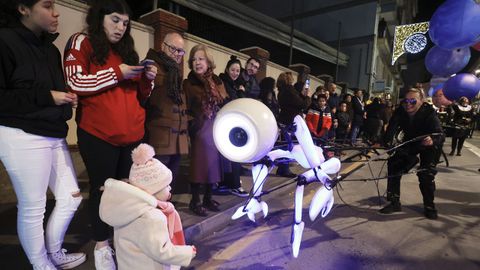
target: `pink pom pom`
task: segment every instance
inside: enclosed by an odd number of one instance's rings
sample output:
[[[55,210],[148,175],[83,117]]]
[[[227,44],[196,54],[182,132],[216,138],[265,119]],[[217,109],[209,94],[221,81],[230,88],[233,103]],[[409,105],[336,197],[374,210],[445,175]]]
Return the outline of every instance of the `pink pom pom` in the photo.
[[[154,157],[155,153],[155,152],[152,146],[151,146],[147,144],[143,143],[133,150],[131,155],[132,157],[133,163],[137,165],[141,165],[145,164]]]

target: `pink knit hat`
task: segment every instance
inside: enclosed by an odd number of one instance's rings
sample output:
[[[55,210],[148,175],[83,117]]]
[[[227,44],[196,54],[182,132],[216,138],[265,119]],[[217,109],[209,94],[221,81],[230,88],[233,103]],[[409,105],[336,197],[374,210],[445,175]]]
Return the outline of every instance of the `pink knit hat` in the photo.
[[[133,164],[130,171],[129,182],[133,185],[138,187],[153,195],[168,186],[172,180],[172,174],[169,168],[168,168],[158,160],[154,158],[155,153],[153,148],[149,144],[142,143],[132,151],[132,156]]]

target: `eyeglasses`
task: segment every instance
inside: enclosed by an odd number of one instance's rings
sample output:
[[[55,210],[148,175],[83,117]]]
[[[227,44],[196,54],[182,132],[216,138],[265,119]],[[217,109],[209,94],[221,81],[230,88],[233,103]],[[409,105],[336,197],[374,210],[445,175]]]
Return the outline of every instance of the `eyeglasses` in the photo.
[[[174,46],[170,45],[165,42],[163,43],[168,47],[169,51],[173,54],[177,53],[177,55],[182,56],[185,54],[185,50],[177,48]]]
[[[248,63],[249,66],[254,69],[258,70],[260,67],[259,65],[256,65],[250,62],[251,63]]]
[[[408,104],[412,105],[416,105],[417,104],[417,100],[414,98],[410,98],[412,99],[404,99],[403,102],[406,106]]]

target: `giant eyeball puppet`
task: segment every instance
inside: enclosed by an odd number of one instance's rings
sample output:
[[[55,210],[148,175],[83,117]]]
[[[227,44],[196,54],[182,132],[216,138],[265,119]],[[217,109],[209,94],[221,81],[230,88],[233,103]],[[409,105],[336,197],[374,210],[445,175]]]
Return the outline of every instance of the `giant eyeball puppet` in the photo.
[[[224,157],[235,162],[248,163],[257,161],[262,158],[270,152],[278,136],[278,127],[274,115],[268,107],[261,102],[250,98],[240,98],[227,103],[217,114],[214,122],[213,131],[214,141],[217,148]]]

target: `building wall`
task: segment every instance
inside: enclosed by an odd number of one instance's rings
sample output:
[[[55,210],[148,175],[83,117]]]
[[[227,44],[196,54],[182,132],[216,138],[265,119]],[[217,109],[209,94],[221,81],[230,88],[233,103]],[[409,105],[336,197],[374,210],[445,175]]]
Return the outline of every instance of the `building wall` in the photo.
[[[348,83],[348,87],[356,87],[364,89],[368,89],[372,85],[375,61],[375,36],[377,31],[378,11],[378,6],[377,1],[371,1],[353,5],[347,6],[347,4],[351,4],[351,0],[301,0],[295,2],[295,21],[294,25],[295,29],[305,33],[337,49],[338,34],[340,29],[340,51],[349,55],[349,63],[347,67],[340,67],[337,81],[343,81]],[[250,7],[275,18],[288,25],[291,23],[288,17],[292,15],[292,10],[291,1],[261,0],[256,0],[245,3]],[[308,12],[319,12],[315,15],[301,16]],[[341,22],[341,29],[339,26],[339,22]],[[275,5],[275,9],[270,8]]]

